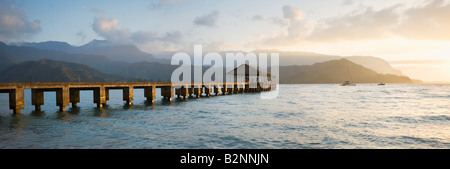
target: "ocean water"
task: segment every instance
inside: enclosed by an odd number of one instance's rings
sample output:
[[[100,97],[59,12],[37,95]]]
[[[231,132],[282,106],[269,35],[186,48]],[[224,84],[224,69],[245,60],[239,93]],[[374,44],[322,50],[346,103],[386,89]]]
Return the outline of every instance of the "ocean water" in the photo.
[[[67,106],[68,112],[59,112],[55,102],[55,92],[45,92],[45,104],[40,112],[33,112],[34,108],[31,104],[31,90],[25,90],[25,108],[20,115],[13,115],[8,105],[8,94],[0,94],[0,148],[54,148],[61,149],[84,148],[92,149],[101,148],[125,148],[136,149],[183,148],[201,149],[205,148],[218,149],[226,148],[235,149],[295,149],[388,148],[450,148],[450,85],[408,84],[388,84],[384,87],[373,84],[361,84],[345,87],[333,84],[279,85],[279,96],[275,99],[261,99],[259,93],[240,94],[194,98],[183,100],[175,99],[171,102],[163,101],[159,95],[153,105],[145,102],[143,90],[135,89],[133,106],[124,106],[121,90],[111,90],[107,108],[99,110],[94,103],[91,91],[82,91],[78,110]]]

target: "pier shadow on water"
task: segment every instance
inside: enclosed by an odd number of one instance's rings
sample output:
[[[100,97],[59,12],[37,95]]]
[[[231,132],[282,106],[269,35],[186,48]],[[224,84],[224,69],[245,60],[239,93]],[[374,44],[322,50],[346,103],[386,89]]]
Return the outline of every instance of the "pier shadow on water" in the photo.
[[[125,104],[123,106],[124,111],[125,110],[133,110],[135,108],[134,104],[129,104],[131,105]]]
[[[104,108],[105,109],[100,109],[96,108],[93,110],[94,112],[93,116],[96,117],[104,118],[108,117],[109,113],[109,110]]]
[[[27,120],[28,120],[25,115],[19,114],[12,114],[9,123],[9,128],[12,129],[19,129],[17,130],[25,129],[26,127]]]
[[[45,117],[46,113],[45,115],[45,111],[32,111],[30,115],[33,117],[39,118],[44,117]]]

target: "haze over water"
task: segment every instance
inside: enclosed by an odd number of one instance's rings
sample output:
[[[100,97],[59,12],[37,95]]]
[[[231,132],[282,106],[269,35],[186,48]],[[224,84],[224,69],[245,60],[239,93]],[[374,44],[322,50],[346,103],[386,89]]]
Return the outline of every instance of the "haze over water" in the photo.
[[[42,107],[43,112],[33,112],[34,108],[31,104],[31,90],[25,90],[25,108],[20,115],[13,115],[8,106],[8,94],[0,94],[0,148],[149,148],[249,148],[253,149],[268,148],[291,148],[295,149],[312,148],[450,148],[450,89],[450,85],[412,84],[388,84],[384,87],[373,84],[359,84],[355,86],[343,87],[335,84],[312,85],[281,85],[278,99],[262,100],[259,93],[192,98],[187,101],[176,99],[172,102],[163,102],[157,89],[157,98],[154,104],[146,104],[142,90],[135,89],[133,106],[124,106],[121,90],[111,90],[107,108],[99,110],[92,100],[92,91],[82,91],[78,110],[68,107],[68,112],[59,112],[55,102],[55,92],[45,92],[45,103]]]

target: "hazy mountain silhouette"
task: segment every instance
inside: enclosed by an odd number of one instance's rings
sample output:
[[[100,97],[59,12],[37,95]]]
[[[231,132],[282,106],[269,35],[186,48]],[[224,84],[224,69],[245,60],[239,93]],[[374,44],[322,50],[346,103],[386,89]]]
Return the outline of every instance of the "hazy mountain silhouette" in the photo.
[[[392,83],[402,83],[411,82],[410,78],[384,74],[402,74],[391,67],[389,63],[381,59],[373,57],[347,57],[353,62],[340,60],[341,56],[335,56],[301,52],[290,52],[288,56],[285,52],[278,51],[280,54],[280,62],[282,63],[280,69],[280,79],[282,83],[340,83],[346,80],[342,75],[345,75],[342,62],[347,62],[346,64],[353,68],[352,72],[355,82],[366,83],[377,83],[381,82]],[[78,66],[88,66],[103,73],[117,75],[131,79],[140,79],[148,81],[169,81],[172,73],[178,66],[145,61],[133,63],[112,60],[108,57],[100,55],[82,54],[76,54],[63,52],[55,50],[55,48],[74,48],[68,44],[63,42],[29,43],[29,46],[38,45],[40,49],[34,47],[7,45],[0,41],[0,71],[19,63],[30,61],[38,61],[44,59],[73,63]],[[85,45],[86,49],[91,45],[96,47],[104,45],[109,46],[103,41],[94,41]],[[2,81],[9,81],[7,76],[11,75],[11,79],[15,79],[17,74],[10,74],[4,75]],[[300,66],[283,66],[283,63],[293,65],[311,64]],[[32,73],[39,74],[42,69],[35,69]],[[41,80],[36,75],[33,80]],[[203,72],[209,68],[204,67]],[[97,81],[108,80],[104,78]],[[67,77],[66,80],[74,80]],[[38,62],[31,62],[27,64],[35,63],[34,64]],[[45,81],[49,79],[43,77]],[[28,79],[18,79],[22,81]],[[19,73],[24,71],[17,70]],[[352,63],[356,62],[360,64]]]
[[[7,68],[0,73],[0,82],[75,82],[80,81],[84,82],[113,81],[170,81],[172,71],[179,67],[164,64],[143,62],[141,63],[130,64],[125,68],[118,71],[118,74],[115,75],[103,73],[91,67],[80,64],[44,59],[39,61],[29,61],[20,63]],[[381,82],[390,83],[412,83],[413,81],[407,77],[391,75],[379,74],[371,70],[347,60],[343,59],[324,62],[306,66],[280,66],[280,84],[287,84],[314,83],[342,83],[343,81],[350,80],[347,74],[347,70],[351,74],[352,82],[359,83],[377,83]],[[203,72],[209,69],[204,66]]]
[[[46,42],[41,42],[37,43],[33,42],[15,43],[11,44],[13,45],[20,46],[25,46],[30,47],[47,50],[62,51],[62,52],[67,51],[71,51],[73,47],[73,46],[66,42],[52,41],[48,41]]]
[[[52,50],[47,50],[39,49],[32,47],[9,45],[0,42],[0,50],[7,56],[12,59],[17,63],[28,61],[36,61],[46,59],[83,64],[94,68],[106,73],[110,73],[111,70],[121,69],[122,67],[126,67],[128,63],[124,62],[117,61],[113,61],[109,59],[105,56],[96,55],[78,54],[70,54],[63,52]]]
[[[42,49],[58,51],[75,54],[99,55],[104,56],[113,61],[120,61],[132,63],[145,61],[146,62],[157,62],[167,64],[169,63],[169,57],[166,59],[156,59],[153,55],[143,52],[135,46],[131,45],[117,45],[104,40],[92,40],[92,41],[84,45],[78,47],[72,46],[65,42],[50,41],[37,43],[24,43],[20,45]],[[338,60],[344,58],[373,70],[378,73],[403,76],[402,72],[395,69],[386,61],[377,57],[365,56],[355,56],[343,57],[335,55],[328,55],[310,52],[289,52],[277,50],[255,50],[254,52],[258,53],[262,52],[267,53],[271,53],[275,52],[280,54],[280,65],[282,66],[299,65],[297,66],[306,65],[311,65],[317,63],[333,60]],[[226,51],[235,53],[241,51]],[[220,52],[224,57],[226,52]]]
[[[376,57],[368,56],[352,56],[348,57],[344,57],[344,58],[357,64],[359,64],[365,67],[375,71],[375,72],[383,74],[391,74],[400,76],[404,76],[402,72],[392,67],[390,63],[382,59]]]
[[[299,66],[280,66],[280,83],[284,84],[319,83],[341,83],[348,80],[352,80],[353,83],[378,83],[382,82],[387,83],[414,83],[411,79],[405,76],[401,76],[386,74],[380,74],[374,71],[360,65],[352,62],[346,59],[342,59],[338,60],[334,60],[315,64],[311,65]]]
[[[131,63],[120,61],[114,61],[105,56],[98,55],[76,54],[69,54],[64,52],[46,49],[40,49],[32,47],[8,45],[0,42],[0,51],[1,53],[0,58],[2,60],[0,68],[4,68],[21,62],[32,61],[36,61],[44,59],[48,59],[58,61],[68,62],[86,65],[108,74],[112,74],[121,75],[125,77],[149,80],[164,80],[166,81],[170,79],[172,71],[177,67],[166,64],[163,64],[155,62],[143,62]],[[50,42],[54,44],[62,44],[58,42]],[[9,60],[14,60],[14,62],[9,62]]]
[[[144,61],[149,62],[170,63],[171,60],[157,59],[151,54],[146,53],[142,51],[134,45],[124,45],[114,44],[104,40],[94,40],[84,45],[79,47],[74,47],[72,51],[68,51],[71,53],[78,53],[96,55],[100,55],[105,56],[112,60],[118,61],[122,61],[131,63],[140,62]]]
[[[15,44],[18,45],[48,50],[58,51],[73,54],[82,54],[98,56],[104,56],[112,61],[119,61],[131,63],[144,62],[156,62],[166,64],[170,64],[170,57],[174,52],[167,53],[170,55],[164,55],[163,59],[156,58],[151,54],[146,53],[142,51],[135,46],[131,45],[122,45],[114,44],[108,41],[102,40],[92,40],[92,41],[84,45],[77,47],[64,42],[51,41],[35,43],[27,43]],[[380,73],[385,74],[390,74],[402,76],[403,74],[398,70],[394,68],[386,61],[380,58],[368,56],[353,56],[345,57],[334,55],[328,55],[310,52],[289,52],[277,50],[256,50],[252,52],[259,53],[261,52],[266,53],[279,53],[281,66],[287,66],[296,65],[300,66],[305,65],[310,65],[332,60],[338,60],[344,58]],[[228,52],[243,52],[241,51],[223,51],[218,53],[221,53],[223,57]],[[62,60],[71,62],[73,60]]]
[[[4,52],[0,48],[0,71],[17,63],[19,62],[13,58],[9,56]]]
[[[7,68],[0,73],[0,81],[3,82],[79,82],[77,81],[86,82],[96,82],[119,81],[128,81],[134,79],[129,79],[116,75],[106,74],[85,65],[59,61],[55,61],[47,59],[44,59],[39,61],[29,61],[23,62]]]
[[[159,59],[155,58],[152,54],[145,53],[135,46],[131,45],[115,44],[105,40],[93,40],[88,43],[84,45],[80,46],[73,46],[65,42],[49,41],[45,42],[33,43],[25,43],[17,44],[15,45],[23,46],[32,47],[40,49],[50,50],[63,52],[73,54],[77,54],[98,55],[105,56],[109,59],[115,61],[121,61],[131,63],[140,62],[144,61],[149,62],[170,63],[170,60],[166,59]]]
[[[378,73],[385,74],[391,74],[395,75],[404,76],[402,72],[392,67],[390,63],[380,58],[369,56],[351,56],[345,57],[334,55],[327,55],[309,52],[288,52],[276,50],[256,50],[255,52],[275,53],[279,53],[279,60],[281,66],[289,66],[298,65],[296,66],[310,65],[314,64],[333,60],[346,59],[370,69],[371,69]]]
[[[289,52],[277,50],[256,50],[253,52],[258,53],[268,53],[268,55],[270,59],[270,55],[269,53],[279,53],[280,62],[279,62],[281,66],[285,66],[298,65],[298,66],[305,65],[311,65],[317,63],[333,60],[337,60],[342,58],[342,57],[334,55],[329,55],[321,54],[310,52]]]
[[[174,70],[180,66],[173,66],[171,65],[152,62],[153,63],[145,62],[140,62],[138,63],[131,63],[126,65],[126,66],[111,72],[112,73],[120,75],[126,77],[130,77],[148,80],[157,81],[170,81],[173,70]]]

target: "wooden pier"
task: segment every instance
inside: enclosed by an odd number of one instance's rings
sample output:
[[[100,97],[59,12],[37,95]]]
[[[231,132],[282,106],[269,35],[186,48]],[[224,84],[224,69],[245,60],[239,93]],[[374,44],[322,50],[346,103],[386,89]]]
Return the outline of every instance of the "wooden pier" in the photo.
[[[77,107],[77,105],[80,101],[80,90],[89,90],[93,91],[93,102],[97,104],[97,108],[101,108],[106,104],[109,99],[109,90],[114,89],[123,90],[123,101],[127,104],[132,104],[134,97],[133,89],[144,89],[144,97],[150,102],[154,102],[156,95],[156,88],[161,88],[161,95],[165,99],[171,101],[175,93],[178,98],[188,99],[189,96],[201,97],[204,94],[209,97],[213,91],[217,96],[220,92],[222,95],[238,93],[268,91],[275,88],[275,84],[258,83],[257,85],[251,85],[247,82],[241,83],[202,83],[198,84],[194,83],[186,84],[176,84],[168,82],[46,82],[44,83],[0,83],[0,93],[9,93],[9,105],[14,114],[19,114],[22,109],[24,109],[24,89],[31,89],[32,106],[34,105],[36,111],[40,111],[42,105],[44,105],[44,92],[49,91],[56,92],[56,106],[59,106],[60,111],[66,111],[67,106]],[[248,87],[250,86],[257,86],[255,87]]]

